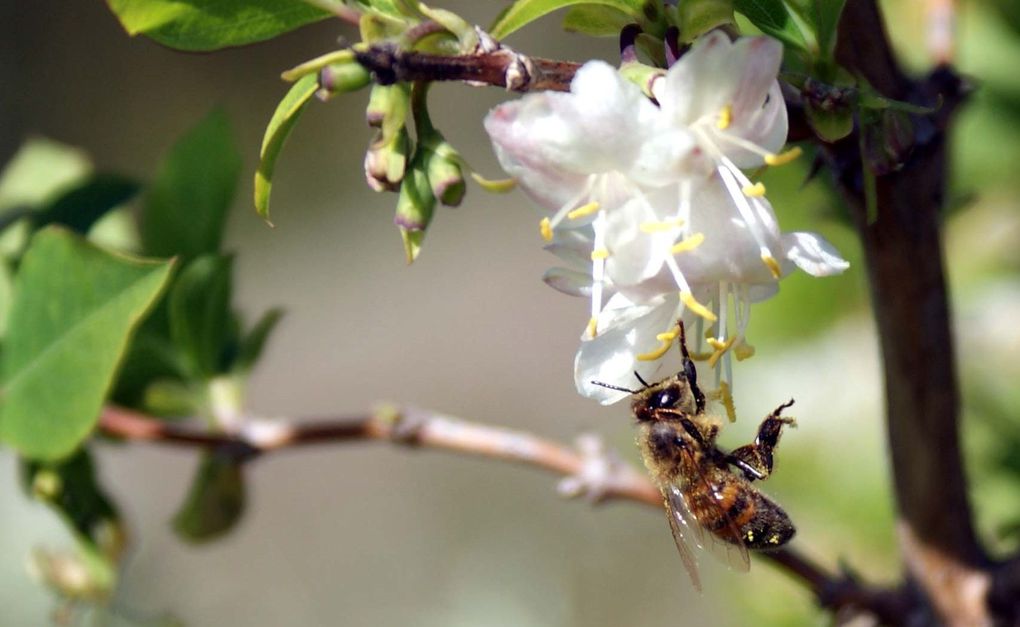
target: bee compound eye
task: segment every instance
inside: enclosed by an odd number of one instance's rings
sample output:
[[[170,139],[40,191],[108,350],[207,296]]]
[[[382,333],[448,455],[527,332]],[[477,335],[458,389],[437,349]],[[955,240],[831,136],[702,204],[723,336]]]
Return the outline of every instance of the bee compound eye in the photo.
[[[655,398],[655,404],[657,408],[666,409],[673,408],[679,400],[679,392],[674,388],[667,388],[659,393]]]

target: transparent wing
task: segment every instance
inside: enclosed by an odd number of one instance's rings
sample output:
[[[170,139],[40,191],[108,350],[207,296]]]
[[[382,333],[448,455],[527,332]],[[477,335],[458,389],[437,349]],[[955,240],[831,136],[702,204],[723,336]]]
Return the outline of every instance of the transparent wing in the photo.
[[[689,575],[695,589],[700,592],[702,590],[697,561],[688,541],[700,531],[700,526],[694,521],[678,488],[672,485],[662,487],[666,512],[672,534],[683,564]]]
[[[679,488],[671,486],[671,492],[675,492],[677,500],[682,504],[692,531],[691,535],[696,544],[733,569],[740,572],[747,572],[751,564],[748,551],[742,540],[742,534],[723,506],[724,498],[722,492],[722,486],[713,484],[701,472],[687,479],[700,482],[700,494],[712,495],[712,499],[702,505],[701,509],[708,511],[708,520],[723,521],[723,526],[718,533],[725,536],[736,539],[735,543],[728,542],[700,524]],[[695,463],[688,467],[696,467]]]

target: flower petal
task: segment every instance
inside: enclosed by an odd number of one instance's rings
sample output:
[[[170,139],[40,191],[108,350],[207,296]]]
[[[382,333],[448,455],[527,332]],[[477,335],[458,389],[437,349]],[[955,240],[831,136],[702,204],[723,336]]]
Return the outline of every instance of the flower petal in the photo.
[[[841,257],[836,249],[826,240],[817,234],[805,232],[794,232],[783,235],[782,239],[786,256],[804,271],[816,277],[829,276],[842,273],[849,267],[849,263]]]
[[[565,268],[553,267],[544,274],[542,279],[546,284],[560,292],[569,295],[590,298],[592,293],[592,279],[590,273],[582,272]]]
[[[616,311],[617,319],[610,321],[609,327],[594,338],[583,342],[575,358],[575,384],[580,394],[598,401],[604,405],[612,404],[628,396],[628,393],[610,389],[597,385],[592,381],[596,381],[616,386],[636,389],[639,385],[635,371],[647,380],[655,380],[662,367],[662,361],[637,361],[635,355],[655,348],[659,343],[655,336],[669,328],[675,321],[677,299],[661,299],[657,305],[632,305],[628,308],[621,305],[628,300],[618,294],[611,299],[617,301],[611,309],[607,304],[607,310]]]

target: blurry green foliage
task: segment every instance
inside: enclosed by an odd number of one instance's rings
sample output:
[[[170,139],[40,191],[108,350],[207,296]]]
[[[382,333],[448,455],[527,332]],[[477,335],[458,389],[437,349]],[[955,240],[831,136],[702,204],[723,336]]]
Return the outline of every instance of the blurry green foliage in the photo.
[[[192,0],[185,2],[170,0],[107,0],[107,4],[130,35],[145,35],[166,46],[189,51],[205,51],[248,44],[272,38],[309,23],[328,18],[326,11],[295,0]]]

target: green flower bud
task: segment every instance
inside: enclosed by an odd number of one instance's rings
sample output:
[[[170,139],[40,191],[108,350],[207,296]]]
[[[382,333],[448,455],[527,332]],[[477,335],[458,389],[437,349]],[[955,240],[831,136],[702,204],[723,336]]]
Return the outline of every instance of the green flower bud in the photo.
[[[436,198],[429,183],[426,169],[427,151],[417,150],[401,184],[394,221],[400,232],[403,240],[408,264],[412,263],[418,256],[425,233],[434,213]]]
[[[370,72],[354,60],[328,64],[319,71],[319,84],[320,88],[316,94],[321,100],[327,100],[334,95],[358,90],[369,84],[371,80]]]
[[[456,150],[444,140],[429,150],[426,163],[426,170],[430,187],[433,194],[444,206],[458,206],[464,197],[466,186],[462,170],[460,157]]]
[[[403,129],[410,103],[410,94],[407,84],[397,84],[393,85],[374,85],[371,90],[369,101],[366,111],[366,120],[369,126],[382,129],[384,136],[387,141],[391,139],[393,135]]]
[[[367,184],[375,191],[395,191],[404,177],[409,149],[409,139],[405,128],[401,127],[390,141],[385,141],[384,131],[379,131],[367,150],[364,164]]]

